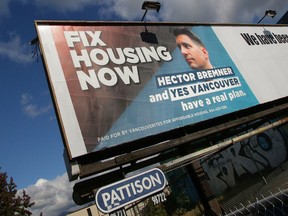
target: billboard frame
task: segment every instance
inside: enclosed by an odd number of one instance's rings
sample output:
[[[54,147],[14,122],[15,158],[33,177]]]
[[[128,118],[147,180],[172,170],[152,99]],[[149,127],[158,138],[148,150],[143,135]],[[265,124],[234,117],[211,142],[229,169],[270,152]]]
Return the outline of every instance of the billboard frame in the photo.
[[[79,160],[80,164],[80,178],[84,178],[104,171],[118,167],[122,167],[123,165],[135,162],[141,159],[145,158],[162,153],[171,149],[179,147],[186,144],[217,133],[237,126],[243,124],[248,123],[254,120],[273,115],[280,113],[288,109],[288,103],[282,103],[288,99],[288,97],[284,99],[276,102],[268,103],[264,105],[260,105],[247,110],[244,110],[214,119],[199,123],[186,128],[186,134],[163,142],[153,144],[144,148],[135,149],[134,151],[127,152],[114,157],[103,160],[96,162],[93,159],[93,155],[91,155],[91,158],[86,157],[84,160]],[[151,162],[148,162],[149,165],[160,161],[164,158],[157,159],[160,155],[155,158],[151,159]],[[144,167],[148,164],[141,165],[139,162],[138,167],[135,164],[135,169],[138,168]],[[167,154],[170,156],[165,156],[164,155],[165,159],[171,158],[171,155]],[[144,137],[143,143],[142,144],[146,142]],[[157,135],[156,138],[157,140],[159,135]],[[131,171],[128,167],[127,170]]]
[[[228,116],[235,116],[235,113],[227,114],[226,116],[222,116],[203,122],[199,122],[194,125],[188,125],[154,135],[153,135],[129,142],[120,144],[119,146],[115,146],[95,152],[91,152],[77,157],[72,157],[70,151],[66,132],[62,120],[61,120],[59,108],[55,94],[50,82],[49,71],[45,65],[47,65],[47,61],[43,55],[43,47],[41,41],[40,43],[41,55],[49,86],[61,133],[61,134],[65,148],[68,154],[68,162],[72,164],[74,163],[81,165],[78,173],[83,178],[102,171],[111,169],[112,168],[153,155],[184,144],[195,139],[195,134],[198,134],[194,130],[204,123],[212,123],[219,119],[223,120]],[[272,25],[239,24],[201,23],[164,23],[122,22],[111,22],[77,21],[48,21],[38,20],[34,22],[36,27],[43,25],[72,25],[81,26],[85,25],[89,26],[93,25],[102,26],[116,26],[131,25],[147,27],[152,26],[171,26],[169,25],[178,26],[188,25],[199,26],[280,26],[278,25]],[[187,131],[191,131],[191,127],[193,132],[193,138],[187,135]],[[205,136],[205,129],[200,131],[199,136]],[[248,111],[246,110],[239,110],[236,115],[240,113]],[[220,129],[227,128],[227,123],[224,124]],[[254,110],[255,106],[247,109],[250,110]],[[256,106],[257,107],[266,106],[264,104]],[[235,124],[240,124],[237,120]],[[211,132],[218,131],[216,129]],[[282,25],[286,27],[288,25]]]

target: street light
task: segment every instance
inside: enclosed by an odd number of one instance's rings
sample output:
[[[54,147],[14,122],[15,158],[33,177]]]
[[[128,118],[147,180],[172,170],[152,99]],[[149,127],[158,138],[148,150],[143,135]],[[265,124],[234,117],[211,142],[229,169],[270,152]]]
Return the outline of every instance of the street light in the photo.
[[[256,23],[258,24],[267,16],[271,16],[269,17],[274,18],[276,14],[277,14],[275,10],[266,10],[264,16]]]
[[[148,10],[156,10],[158,13],[161,7],[161,4],[159,2],[149,1],[144,1],[142,5],[142,9],[146,11],[145,12],[141,20],[142,21],[143,21],[145,17]]]

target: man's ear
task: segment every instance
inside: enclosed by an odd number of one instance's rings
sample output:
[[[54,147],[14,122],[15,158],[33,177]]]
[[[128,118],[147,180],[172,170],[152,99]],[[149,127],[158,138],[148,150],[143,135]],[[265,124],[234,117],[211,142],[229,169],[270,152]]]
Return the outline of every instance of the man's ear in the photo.
[[[201,50],[207,59],[208,57],[209,59],[209,55],[207,49],[204,47],[203,46]]]

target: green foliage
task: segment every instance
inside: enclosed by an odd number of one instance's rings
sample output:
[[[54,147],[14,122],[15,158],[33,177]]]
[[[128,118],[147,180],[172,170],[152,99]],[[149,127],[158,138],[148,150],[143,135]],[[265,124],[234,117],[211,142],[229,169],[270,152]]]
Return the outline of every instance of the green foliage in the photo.
[[[12,177],[10,177],[9,181],[8,179],[7,173],[0,172],[0,215],[3,216],[15,216],[13,215],[22,216],[29,216],[33,214],[27,209],[30,208],[34,205],[34,202],[30,202],[30,196],[26,194],[27,193],[23,190],[22,195],[23,196],[17,195],[17,186],[14,182]]]
[[[143,209],[141,213],[143,213],[140,215],[151,216],[168,216],[168,214],[167,214],[164,206],[163,203],[157,204],[159,205],[153,205],[155,204],[151,201],[150,197],[147,201],[145,208]]]
[[[176,193],[172,194],[168,197],[167,202],[165,202],[165,208],[168,214],[168,215],[177,216],[183,215],[190,210],[193,206],[189,198],[186,194],[187,193],[175,194]]]

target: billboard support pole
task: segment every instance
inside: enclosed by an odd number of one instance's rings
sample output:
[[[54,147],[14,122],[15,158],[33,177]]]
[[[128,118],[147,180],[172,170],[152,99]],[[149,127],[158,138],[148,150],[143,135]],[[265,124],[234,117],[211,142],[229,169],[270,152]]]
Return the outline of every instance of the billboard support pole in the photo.
[[[237,136],[225,141],[206,148],[198,151],[173,160],[161,165],[162,170],[165,171],[170,171],[174,169],[179,167],[179,165],[186,165],[190,163],[193,163],[193,161],[198,160],[204,157],[206,157],[212,154],[215,154],[223,149],[228,147],[236,143],[249,138],[258,134],[263,133],[263,132],[281,125],[288,122],[288,117],[279,120],[268,125],[259,128],[250,132]]]
[[[215,215],[222,215],[222,211],[220,206],[216,199],[215,195],[208,181],[208,178],[203,169],[201,165],[199,160],[193,162],[190,166],[187,166],[188,172],[196,186],[196,189],[199,195],[201,201],[204,207],[206,215],[212,216]]]

